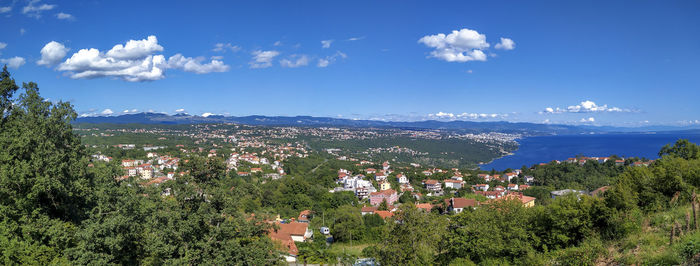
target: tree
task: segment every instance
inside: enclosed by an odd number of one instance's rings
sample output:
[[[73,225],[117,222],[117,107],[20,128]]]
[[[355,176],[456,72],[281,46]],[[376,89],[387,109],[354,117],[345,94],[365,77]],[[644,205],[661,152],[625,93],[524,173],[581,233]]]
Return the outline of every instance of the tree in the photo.
[[[667,155],[677,156],[684,159],[688,160],[695,159],[700,159],[700,146],[690,142],[686,139],[680,139],[672,146],[666,144],[659,152],[659,157]]]
[[[338,208],[335,213],[335,221],[330,228],[335,240],[342,242],[346,242],[351,240],[358,240],[362,237],[363,221],[362,216],[358,208],[349,205],[345,205]]]
[[[388,209],[388,204],[386,199],[383,199],[383,200],[378,206],[377,210],[383,211],[387,211]]]
[[[372,252],[382,265],[428,265],[433,264],[436,254],[439,253],[443,239],[444,233],[447,229],[447,224],[445,218],[434,214],[425,212],[416,208],[413,204],[406,204],[399,207],[393,219],[395,220],[386,223],[382,236],[382,240],[379,244],[375,245]]]

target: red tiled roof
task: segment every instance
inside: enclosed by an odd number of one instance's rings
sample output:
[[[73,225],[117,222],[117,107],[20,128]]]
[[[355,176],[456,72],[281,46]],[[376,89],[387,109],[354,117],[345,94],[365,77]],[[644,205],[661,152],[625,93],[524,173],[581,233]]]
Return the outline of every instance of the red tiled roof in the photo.
[[[477,206],[478,202],[474,199],[458,198],[449,198],[451,199],[446,199],[444,200],[447,205],[450,205],[451,200],[454,200],[454,203],[453,208],[458,208],[473,207]]]
[[[389,211],[375,211],[375,214],[377,214],[383,219],[387,219],[385,218],[391,217],[395,214]]]

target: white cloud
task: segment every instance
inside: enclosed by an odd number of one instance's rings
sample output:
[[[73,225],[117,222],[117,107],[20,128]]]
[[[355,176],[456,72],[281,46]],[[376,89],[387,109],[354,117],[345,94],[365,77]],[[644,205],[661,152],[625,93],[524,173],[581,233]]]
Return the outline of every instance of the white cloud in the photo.
[[[8,7],[0,7],[0,14],[4,13],[8,13],[9,12],[13,9],[12,8],[11,6],[6,6]]]
[[[66,20],[73,20],[74,18],[74,16],[73,15],[61,12],[57,14],[56,13],[56,17],[59,19]]]
[[[103,115],[110,115],[114,113],[111,109],[105,109],[100,113]]]
[[[125,45],[119,44],[115,45],[111,50],[107,51],[106,56],[116,59],[130,60],[143,58],[148,56],[156,52],[161,52],[164,48],[160,45],[158,43],[157,37],[152,35],[147,37],[147,39],[139,40],[129,40]]]
[[[483,119],[501,119],[505,118],[509,116],[509,114],[499,114],[493,113],[489,114],[485,113],[467,113],[465,112],[460,114],[441,112],[433,114],[428,114],[428,118],[434,119],[445,120],[465,120],[470,119],[468,120]]]
[[[204,117],[208,117],[216,114],[208,112],[207,112],[204,113],[200,116]]]
[[[136,113],[140,110],[136,109],[133,109],[129,110],[127,109],[121,112],[126,114],[130,113]]]
[[[56,67],[60,71],[66,71],[72,79],[85,79],[105,77],[112,77],[132,82],[151,81],[165,78],[165,69],[178,69],[199,74],[214,72],[224,72],[230,68],[218,59],[203,64],[204,58],[190,58],[177,53],[166,60],[165,56],[153,53],[164,51],[163,47],[159,45],[155,36],[150,36],[146,39],[140,40],[130,40],[124,45],[118,44],[108,51],[104,53],[95,48],[81,49]]]
[[[57,5],[41,4],[40,5],[40,0],[32,0],[28,2],[27,6],[23,7],[22,13],[30,17],[39,18],[41,17],[41,12],[46,11],[54,9]]]
[[[544,114],[548,114],[571,113],[583,113],[606,112],[610,113],[629,112],[635,112],[630,109],[625,109],[617,107],[608,107],[608,105],[597,105],[594,101],[586,100],[577,105],[572,105],[565,108],[561,108],[557,107],[556,108],[548,107],[543,111],[539,113]]]
[[[241,50],[241,47],[237,45],[233,45],[230,43],[217,43],[213,49],[212,50],[212,51],[219,52],[224,52],[228,50],[232,51],[233,52],[237,52]]]
[[[578,122],[585,123],[590,123],[595,122],[595,118],[594,117],[591,117],[587,118],[583,118]]]
[[[213,60],[221,60],[225,57],[221,56],[211,56],[210,58]]]
[[[7,47],[7,44],[2,42],[0,42],[0,50],[1,50]],[[2,54],[1,52],[0,55]]]
[[[334,40],[322,40],[321,43],[322,44],[322,48],[330,48],[331,45]]]
[[[51,41],[44,46],[41,50],[41,59],[36,62],[40,65],[52,66],[57,64],[61,62],[66,55],[69,49],[62,44],[55,41]]]
[[[332,63],[333,63],[339,58],[343,59],[347,58],[347,55],[346,54],[339,51],[336,52],[336,53],[330,56],[326,56],[325,58],[320,58],[318,61],[317,66],[323,68],[328,66]]]
[[[268,51],[257,50],[252,52],[253,57],[253,61],[249,62],[250,66],[250,68],[266,68],[271,66],[274,59],[274,58],[280,54],[280,52],[272,50]]]
[[[293,55],[289,58],[280,60],[280,64],[282,67],[293,68],[304,66],[307,66],[310,60],[308,56],[304,55],[299,55],[301,56],[295,55]]]
[[[281,41],[277,41],[272,45],[277,46],[281,46],[282,44],[282,42]]]
[[[184,71],[200,74],[215,72],[224,72],[229,71],[230,67],[219,60],[213,59],[208,63],[201,64],[204,58],[197,58],[185,57],[179,53],[170,57],[168,60],[167,68],[180,69]]]
[[[16,69],[25,64],[26,60],[25,59],[21,57],[16,56],[11,58],[5,59],[0,59],[0,63],[2,64],[6,64],[8,67]]]
[[[352,37],[346,40],[351,41],[355,41],[362,40],[366,38],[366,36],[362,36],[358,37]]]
[[[487,55],[482,51],[490,46],[486,41],[486,36],[474,30],[465,28],[458,31],[453,29],[452,33],[446,35],[442,33],[422,37],[418,42],[435,49],[430,52],[430,56],[436,58],[449,62],[487,61]]]
[[[466,70],[466,73],[471,74],[473,73],[473,70],[469,69],[470,70]]]
[[[20,35],[24,35],[26,32],[27,31],[23,28],[21,28],[20,31]]]
[[[183,108],[179,108],[181,109],[176,109],[175,111],[176,113],[185,112],[185,109]]]
[[[500,43],[499,43],[494,46],[496,49],[511,50],[515,49],[515,43],[512,39],[506,38],[500,38]]]

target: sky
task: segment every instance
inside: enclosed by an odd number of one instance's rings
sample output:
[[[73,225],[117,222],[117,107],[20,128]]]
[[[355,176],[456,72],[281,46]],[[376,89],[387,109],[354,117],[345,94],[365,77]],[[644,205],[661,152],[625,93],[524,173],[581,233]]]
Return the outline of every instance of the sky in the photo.
[[[5,64],[18,82],[38,82],[42,96],[52,101],[70,101],[81,116],[114,115],[137,112],[188,113],[194,115],[301,115],[402,121],[437,120],[499,121],[624,126],[667,125],[699,125],[700,115],[700,2],[696,1],[254,1],[110,1],[0,0],[0,63]]]

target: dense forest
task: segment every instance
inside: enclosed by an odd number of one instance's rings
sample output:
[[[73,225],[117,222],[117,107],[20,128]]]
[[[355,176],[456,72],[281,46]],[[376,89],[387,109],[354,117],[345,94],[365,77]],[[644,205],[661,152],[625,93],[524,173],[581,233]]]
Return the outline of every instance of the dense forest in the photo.
[[[134,179],[116,180],[122,173],[117,163],[91,163],[88,151],[71,127],[76,114],[71,105],[65,102],[53,103],[42,98],[37,83],[27,82],[20,89],[5,67],[0,75],[0,257],[3,264],[134,264],[157,265],[169,264],[258,265],[283,264],[279,249],[267,235],[273,225],[265,222],[275,216],[294,217],[301,210],[312,209],[311,227],[329,226],[335,242],[328,246],[322,235],[313,241],[299,244],[298,259],[305,263],[350,264],[358,257],[374,258],[383,265],[590,265],[598,263],[667,265],[689,262],[700,252],[696,190],[700,185],[700,147],[683,140],[661,148],[660,158],[648,167],[614,166],[591,163],[575,169],[565,169],[572,166],[547,166],[525,169],[524,173],[543,176],[537,186],[546,190],[569,187],[591,189],[608,184],[608,190],[596,196],[568,195],[526,209],[517,201],[496,201],[455,215],[417,209],[412,198],[403,198],[394,216],[385,220],[377,215],[360,215],[360,204],[351,192],[329,193],[338,168],[354,169],[348,163],[317,156],[286,161],[285,169],[289,176],[276,180],[264,180],[227,173],[221,157],[192,156],[181,166],[186,175],[157,186],[146,186]],[[458,191],[460,196],[475,197],[468,191]],[[422,202],[444,200],[425,198]]]

